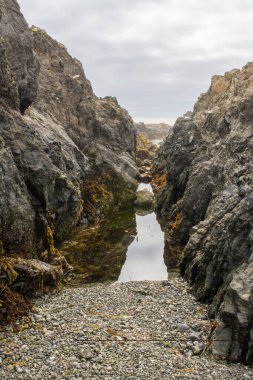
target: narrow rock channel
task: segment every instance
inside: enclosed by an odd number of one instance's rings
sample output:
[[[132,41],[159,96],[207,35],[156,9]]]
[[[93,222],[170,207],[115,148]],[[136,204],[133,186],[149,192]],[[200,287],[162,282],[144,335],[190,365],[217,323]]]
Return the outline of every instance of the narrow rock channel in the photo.
[[[163,280],[167,279],[167,269],[165,265],[163,257],[164,245],[164,235],[158,222],[154,211],[144,212],[140,210],[136,210],[136,217],[137,233],[135,238],[128,248],[126,260],[119,277],[118,281],[121,282],[147,280]],[[147,190],[152,193],[152,188],[150,184],[139,184],[138,191]]]
[[[200,96],[193,110],[178,118],[173,128],[166,124],[159,124],[163,134],[152,131],[152,124],[136,123],[115,97],[96,97],[80,62],[69,54],[66,48],[37,26],[29,27],[16,0],[0,0],[0,293],[0,380],[213,380],[253,380],[252,309],[253,279],[253,227],[252,132],[253,64],[249,63],[241,69],[214,76],[209,90]]]
[[[88,228],[84,227],[78,227],[71,238],[71,239],[64,243],[61,250],[65,253],[66,259],[70,262],[74,269],[67,280],[65,285],[81,285],[85,283],[94,282],[116,281],[121,282],[148,280],[167,280],[167,269],[165,265],[163,256],[164,248],[164,235],[158,222],[154,210],[148,206],[148,208],[143,207],[115,210],[108,214],[103,222],[99,225]],[[148,191],[152,195],[152,188],[150,184],[141,183],[136,192]]]
[[[75,380],[103,379],[107,380],[186,379],[210,380],[218,378],[240,380],[253,379],[253,370],[241,365],[230,365],[220,362],[215,362],[208,354],[208,338],[211,326],[207,313],[207,307],[197,302],[190,293],[186,283],[177,273],[171,274],[169,279],[163,257],[164,243],[164,235],[153,210],[122,210],[106,223],[88,228],[79,227],[71,239],[63,245],[67,257],[75,268],[73,274],[66,280],[65,289],[50,296],[46,295],[36,300],[32,315],[0,333],[1,346],[0,353],[0,378],[4,380],[16,379]],[[152,191],[150,184],[139,184],[138,191]]]

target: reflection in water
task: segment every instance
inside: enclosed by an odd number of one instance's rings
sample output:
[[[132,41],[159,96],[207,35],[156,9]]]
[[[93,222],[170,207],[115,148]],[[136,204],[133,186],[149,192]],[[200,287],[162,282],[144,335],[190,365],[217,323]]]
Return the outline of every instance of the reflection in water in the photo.
[[[160,147],[161,143],[162,145],[163,139],[154,139],[156,140],[151,140],[151,142],[159,147]]]
[[[108,213],[106,220],[102,222],[99,226],[86,228],[82,227],[77,228],[70,240],[65,242],[60,249],[74,269],[67,279],[67,286],[79,286],[85,283],[94,282],[117,281],[121,282],[145,280],[158,280],[167,279],[168,276],[166,267],[163,260],[164,242],[164,235],[158,222],[155,213],[147,210],[139,210],[129,209]],[[140,184],[138,190],[142,190],[146,189],[152,192],[152,187],[148,184]]]
[[[151,185],[152,184],[141,183],[140,185],[139,183],[138,191],[145,190],[147,190],[153,193],[153,191]]]
[[[164,235],[157,220],[154,211],[151,214],[143,216],[136,216],[137,226],[137,235],[133,243],[128,247],[127,258],[125,264],[123,267],[118,281],[121,282],[145,280],[160,280],[167,279],[168,276],[166,267],[163,259],[164,239]]]
[[[85,283],[95,282],[116,281],[118,278],[122,267],[126,259],[126,255],[128,247],[134,239],[136,235],[136,223],[134,210],[122,210],[116,213],[112,212],[108,214],[107,219],[98,226],[85,228],[81,227],[77,228],[70,240],[65,242],[61,248],[61,250],[74,270],[68,277],[67,281],[67,285],[72,286],[79,286]]]

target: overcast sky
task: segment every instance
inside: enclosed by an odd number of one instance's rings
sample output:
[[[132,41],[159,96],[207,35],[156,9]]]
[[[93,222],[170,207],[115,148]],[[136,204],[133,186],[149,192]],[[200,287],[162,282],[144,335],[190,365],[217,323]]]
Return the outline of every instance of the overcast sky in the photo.
[[[50,35],[65,44],[70,53],[82,61],[87,77],[91,80],[94,91],[99,96],[113,95],[117,97],[121,105],[126,108],[135,120],[149,122],[158,121],[171,122],[186,111],[191,110],[200,93],[207,90],[212,75],[221,74],[236,67],[240,67],[253,59],[253,0],[247,0],[47,0],[19,0],[21,9],[30,25],[35,25],[47,30]]]

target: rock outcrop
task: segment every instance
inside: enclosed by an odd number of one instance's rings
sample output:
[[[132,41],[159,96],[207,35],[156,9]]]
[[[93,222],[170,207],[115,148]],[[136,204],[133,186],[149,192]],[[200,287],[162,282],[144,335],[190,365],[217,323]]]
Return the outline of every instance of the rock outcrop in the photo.
[[[50,259],[55,252],[54,243],[58,243],[66,238],[79,221],[85,211],[89,209],[86,205],[89,191],[87,184],[93,182],[103,184],[114,199],[121,203],[119,192],[123,193],[124,200],[132,198],[136,188],[138,171],[135,163],[136,131],[132,120],[126,111],[119,106],[115,98],[107,97],[103,99],[96,97],[79,61],[70,56],[64,46],[48,36],[46,32],[35,27],[29,28],[15,0],[0,0],[0,139],[0,242],[1,252],[8,256],[17,255],[24,258]]]
[[[166,253],[169,257],[175,248],[184,247],[181,269],[182,273],[192,286],[193,291],[199,300],[210,303],[210,316],[217,319],[212,338],[212,347],[215,354],[232,361],[253,362],[252,340],[253,336],[253,279],[252,275],[253,265],[253,109],[253,64],[249,63],[240,70],[234,70],[222,76],[215,76],[207,93],[201,95],[194,108],[193,115],[179,118],[174,127],[172,136],[168,138],[160,150],[153,170],[156,180],[162,183],[157,193],[158,201],[158,212],[167,231]]]
[[[33,38],[26,22],[20,12],[19,6],[16,0],[0,0],[0,29],[1,39],[0,43],[1,55],[1,97],[8,101],[10,105],[20,109],[23,114],[35,99],[37,94],[39,69],[40,69],[38,60],[33,50]]]
[[[151,176],[150,169],[153,161],[156,155],[158,148],[158,146],[154,144],[147,138],[143,135],[138,135],[137,138],[136,158],[136,162],[139,168],[140,176],[139,178],[140,182],[148,183],[151,182],[152,177]]]
[[[136,207],[140,209],[148,210],[149,211],[153,211],[154,209],[155,203],[155,199],[153,193],[146,189],[142,190],[139,190],[137,193],[137,198],[135,202]]]

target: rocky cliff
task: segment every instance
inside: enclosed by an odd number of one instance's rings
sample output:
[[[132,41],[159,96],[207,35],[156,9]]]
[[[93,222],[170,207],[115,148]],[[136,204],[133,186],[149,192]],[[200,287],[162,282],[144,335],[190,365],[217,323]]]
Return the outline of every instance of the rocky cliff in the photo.
[[[48,36],[46,32],[35,27],[29,28],[15,0],[0,0],[0,163],[0,244],[1,252],[8,256],[44,259],[50,260],[55,252],[54,244],[65,239],[80,220],[88,217],[91,210],[91,202],[97,194],[103,195],[107,202],[113,198],[115,202],[122,203],[122,199],[132,198],[137,184],[135,179],[138,173],[135,163],[136,134],[132,119],[125,110],[119,106],[116,99],[109,97],[103,99],[95,97],[90,82],[86,79],[81,63],[70,56],[64,46]]]
[[[212,349],[216,355],[234,361],[253,362],[253,193],[253,64],[249,63],[240,70],[234,70],[222,76],[215,76],[207,93],[200,96],[194,108],[193,115],[179,118],[174,126],[173,133],[160,149],[154,170],[154,181],[161,184],[155,188],[158,199],[158,212],[166,229],[166,255],[168,260],[183,249],[183,256],[181,264],[181,272],[190,283],[194,293],[199,300],[210,303],[210,317],[216,319],[212,340]]]

